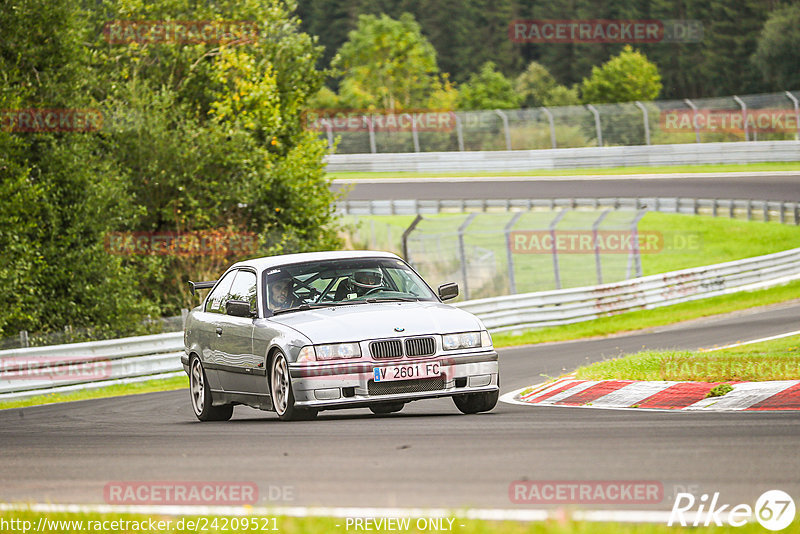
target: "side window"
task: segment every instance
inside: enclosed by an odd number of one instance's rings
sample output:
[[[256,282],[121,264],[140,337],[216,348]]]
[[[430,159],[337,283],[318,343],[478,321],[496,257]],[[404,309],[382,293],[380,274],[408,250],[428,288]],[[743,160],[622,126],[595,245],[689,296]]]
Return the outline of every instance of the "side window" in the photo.
[[[240,300],[249,302],[252,311],[257,311],[256,286],[256,275],[252,271],[241,269],[237,274],[228,293],[227,298],[223,299],[221,313],[225,313],[225,302],[230,299],[233,300]]]
[[[224,300],[232,283],[237,271],[229,271],[216,286],[209,295],[206,301],[205,311],[212,313],[224,313]]]

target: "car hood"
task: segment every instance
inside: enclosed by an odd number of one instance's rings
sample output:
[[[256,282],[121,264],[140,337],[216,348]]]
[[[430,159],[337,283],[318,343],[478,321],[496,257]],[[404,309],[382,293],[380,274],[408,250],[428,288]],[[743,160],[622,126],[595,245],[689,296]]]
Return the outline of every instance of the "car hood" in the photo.
[[[386,303],[366,303],[292,312],[271,317],[270,320],[290,327],[305,335],[315,344],[354,341],[433,334],[438,334],[479,330],[484,328],[479,319],[470,313],[448,305],[436,302],[388,302]]]

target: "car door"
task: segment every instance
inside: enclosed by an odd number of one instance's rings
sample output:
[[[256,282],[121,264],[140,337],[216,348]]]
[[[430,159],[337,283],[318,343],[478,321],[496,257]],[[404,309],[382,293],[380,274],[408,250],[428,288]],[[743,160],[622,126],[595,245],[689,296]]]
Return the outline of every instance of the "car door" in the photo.
[[[216,330],[219,326],[219,316],[225,309],[221,307],[225,298],[228,294],[235,275],[235,271],[230,271],[224,275],[211,291],[204,302],[203,308],[196,316],[198,320],[196,328],[199,343],[202,353],[201,357],[209,386],[213,390],[221,390],[221,385],[218,370],[216,347]]]
[[[219,316],[215,339],[219,368],[219,374],[222,386],[225,391],[252,394],[264,394],[266,390],[264,359],[256,357],[253,350],[253,331],[258,308],[256,274],[254,270],[244,268],[238,270],[224,302],[231,300],[243,300],[248,302],[256,317],[239,317],[223,313]],[[223,302],[223,312],[226,306]]]

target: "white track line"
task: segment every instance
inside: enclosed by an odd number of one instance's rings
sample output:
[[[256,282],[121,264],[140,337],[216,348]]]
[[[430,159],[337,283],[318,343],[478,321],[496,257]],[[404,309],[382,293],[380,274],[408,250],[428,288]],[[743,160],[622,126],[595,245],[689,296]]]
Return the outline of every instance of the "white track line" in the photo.
[[[626,510],[607,510],[567,511],[561,508],[549,509],[481,509],[463,510],[453,509],[334,507],[279,507],[273,508],[234,506],[171,506],[148,505],[134,506],[59,504],[16,504],[0,503],[0,511],[30,511],[40,513],[81,513],[186,516],[260,516],[358,518],[454,518],[470,520],[501,521],[540,521],[569,518],[580,521],[646,523],[668,523],[671,511]],[[686,519],[694,522],[696,511],[683,514]]]
[[[757,339],[748,341],[740,342],[719,347],[707,348],[699,349],[699,352],[710,352],[730,348],[752,344],[762,342],[798,335],[800,335],[800,330],[795,331],[776,335]]]

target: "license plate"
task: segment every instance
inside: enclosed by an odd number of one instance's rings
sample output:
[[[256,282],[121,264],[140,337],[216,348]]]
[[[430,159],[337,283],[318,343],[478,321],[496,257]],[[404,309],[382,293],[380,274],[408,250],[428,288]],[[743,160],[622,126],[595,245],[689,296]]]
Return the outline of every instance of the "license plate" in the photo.
[[[426,378],[432,378],[440,376],[441,372],[441,366],[440,362],[422,362],[418,363],[374,368],[374,382],[380,382]]]

